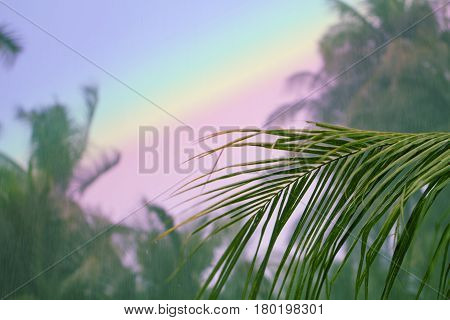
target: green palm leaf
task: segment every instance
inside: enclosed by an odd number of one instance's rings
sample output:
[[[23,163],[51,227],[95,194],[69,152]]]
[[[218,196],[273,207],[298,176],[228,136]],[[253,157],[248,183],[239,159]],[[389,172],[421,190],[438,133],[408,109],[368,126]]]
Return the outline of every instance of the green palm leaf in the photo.
[[[427,214],[435,199],[448,184],[450,176],[450,133],[421,133],[419,134],[365,131],[317,123],[314,129],[296,130],[246,130],[236,131],[244,136],[223,146],[200,155],[202,157],[227,148],[265,148],[271,151],[287,152],[288,156],[269,157],[258,161],[230,165],[199,177],[182,187],[177,194],[184,194],[198,190],[201,194],[191,198],[197,213],[165,232],[163,236],[183,225],[204,216],[207,221],[194,231],[208,230],[209,234],[204,240],[236,224],[237,230],[213,268],[198,297],[218,298],[239,260],[247,258],[250,247],[252,256],[242,297],[252,299],[260,296],[261,287],[268,274],[272,278],[268,298],[315,299],[326,296],[343,267],[351,263],[356,248],[359,248],[356,279],[354,279],[355,297],[360,297],[363,288],[364,297],[368,298],[370,273],[378,256],[395,233],[393,250],[382,255],[391,262],[386,273],[381,298],[388,298],[400,271],[405,271],[402,265],[420,226],[427,218]],[[419,296],[424,285],[435,290],[440,298],[446,298],[448,290],[447,255],[449,236],[449,215],[447,211],[442,218],[444,222],[438,231],[440,240],[429,268],[433,268],[444,257],[438,289],[428,284],[429,269],[417,284]],[[252,140],[256,135],[270,138],[270,142],[256,142]]]

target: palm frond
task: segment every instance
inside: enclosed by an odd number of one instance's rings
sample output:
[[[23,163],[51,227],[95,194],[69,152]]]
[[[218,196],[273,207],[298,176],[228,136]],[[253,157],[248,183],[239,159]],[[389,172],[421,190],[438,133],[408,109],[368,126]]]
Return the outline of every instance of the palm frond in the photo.
[[[74,180],[76,185],[75,190],[81,195],[102,176],[116,166],[120,162],[121,154],[117,150],[112,152],[106,153],[106,152],[101,154],[100,159],[98,159],[91,165],[87,168],[78,168],[78,173]]]
[[[18,41],[11,32],[7,31],[6,27],[4,26],[0,26],[0,57],[4,58],[4,61],[9,64],[12,63],[17,55],[21,50],[22,49]]]
[[[368,298],[370,273],[380,252],[395,232],[393,251],[382,254],[391,262],[385,276],[381,298],[388,298],[417,233],[435,199],[448,184],[450,177],[450,134],[437,132],[421,134],[365,131],[317,123],[314,128],[298,130],[263,130],[241,131],[245,136],[201,156],[229,148],[262,148],[278,152],[287,152],[289,156],[270,157],[255,161],[230,165],[213,171],[213,178],[206,174],[181,187],[177,194],[186,194],[207,186],[204,191],[190,199],[197,213],[165,232],[162,237],[179,227],[202,217],[207,221],[193,232],[209,229],[210,235],[204,240],[239,223],[239,228],[214,266],[199,295],[217,299],[240,259],[246,259],[250,247],[252,257],[242,298],[256,298],[267,275],[271,275],[271,285],[267,298],[304,299],[315,299],[326,296],[344,266],[350,264],[358,247],[359,253],[354,288],[355,297],[361,297],[360,289],[364,289],[364,297]],[[416,283],[419,296],[424,284],[436,291],[441,298],[447,297],[448,288],[447,259],[445,255],[439,284],[435,288],[427,283],[429,271]],[[433,251],[439,258],[433,259],[434,266],[448,248],[448,234],[449,212],[442,217],[444,222],[439,230],[441,241]],[[271,138],[270,142],[254,142],[255,134]],[[277,255],[276,250],[281,247],[282,255]],[[407,204],[414,208],[407,211]]]
[[[88,144],[92,123],[98,104],[99,99],[98,88],[94,86],[83,86],[83,92],[84,98],[87,111],[85,124],[79,128],[80,134],[76,146],[75,151],[76,157],[79,161],[81,159],[86,151]]]

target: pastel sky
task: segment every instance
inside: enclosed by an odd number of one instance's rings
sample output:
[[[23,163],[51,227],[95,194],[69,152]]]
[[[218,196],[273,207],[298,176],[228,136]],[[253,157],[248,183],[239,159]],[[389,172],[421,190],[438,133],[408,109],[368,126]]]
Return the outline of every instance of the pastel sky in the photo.
[[[0,120],[2,127],[0,138],[0,149],[23,163],[27,157],[29,133],[24,125],[14,119],[17,106],[32,108],[58,101],[66,104],[75,119],[82,120],[85,110],[80,89],[85,84],[96,84],[100,90],[100,104],[93,126],[91,139],[93,147],[104,149],[114,147],[122,152],[122,163],[91,188],[82,201],[87,206],[100,208],[117,219],[139,205],[143,196],[151,198],[181,179],[183,174],[158,172],[152,175],[138,173],[138,126],[177,127],[179,123],[105,72],[109,73],[187,124],[197,129],[205,125],[261,125],[275,107],[293,100],[298,94],[288,90],[285,81],[293,72],[306,69],[315,70],[319,67],[318,39],[337,18],[326,1],[281,0],[277,1],[176,1],[172,0],[136,1],[28,1],[22,0],[8,1],[0,0],[0,24],[6,24],[21,40],[24,50],[12,67],[0,69]],[[52,35],[79,53],[75,53],[56,40]],[[92,61],[96,66],[79,56],[81,55]],[[12,7],[17,13],[13,12],[2,3]]]

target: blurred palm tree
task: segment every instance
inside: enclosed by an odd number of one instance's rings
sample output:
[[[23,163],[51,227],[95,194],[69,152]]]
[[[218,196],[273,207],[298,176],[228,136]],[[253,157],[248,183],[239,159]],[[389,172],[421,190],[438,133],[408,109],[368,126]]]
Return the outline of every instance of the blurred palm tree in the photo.
[[[144,201],[148,216],[148,228],[119,225],[115,225],[113,231],[98,237],[100,232],[111,227],[111,222],[102,216],[84,211],[76,201],[94,182],[119,163],[120,156],[119,152],[105,152],[93,163],[85,164],[90,129],[98,101],[97,89],[88,86],[84,90],[87,114],[83,125],[77,125],[70,118],[64,105],[57,103],[43,109],[27,111],[19,108],[18,117],[31,127],[31,149],[28,166],[24,168],[4,153],[0,153],[0,241],[5,244],[0,247],[0,259],[2,267],[0,274],[0,295],[16,298],[64,299],[97,298],[144,299],[193,299],[201,285],[203,272],[212,264],[214,252],[220,243],[219,239],[202,244],[198,255],[188,256],[192,248],[199,245],[199,238],[189,237],[188,233],[176,231],[165,241],[155,242],[156,236],[164,230],[173,226],[173,220],[163,208]],[[89,245],[73,254],[67,254],[95,237]],[[34,279],[37,275],[61,259],[55,268]],[[131,265],[125,266],[123,262],[131,257]],[[14,292],[24,284],[23,288]]]
[[[17,38],[10,32],[9,32],[5,26],[0,26],[0,56],[4,61],[4,62],[8,64],[12,63],[18,54],[22,49]]]
[[[174,223],[172,217],[162,208],[144,201],[147,210],[149,228],[141,231],[134,230],[138,268],[137,274],[138,284],[138,297],[145,299],[194,299],[201,285],[203,271],[213,263],[214,251],[220,242],[216,240],[207,242],[196,255],[190,256],[191,250],[199,244],[199,237],[189,237],[189,234],[178,230],[165,239],[155,241],[158,234],[165,230],[173,227]]]
[[[271,116],[269,121],[279,118],[289,119],[300,110],[305,110],[319,119],[327,122],[344,124],[363,129],[416,132],[421,131],[450,129],[450,64],[450,39],[448,9],[444,0],[435,2],[420,0],[365,0],[358,7],[352,6],[341,0],[330,0],[341,20],[322,37],[319,47],[323,65],[318,72],[300,72],[293,75],[288,82],[292,85],[299,85],[309,89],[318,88],[356,62],[361,61],[320,91],[317,97],[307,100],[301,100],[293,106],[279,108]],[[378,47],[394,39],[390,44],[375,52]],[[430,16],[433,9],[441,8]]]
[[[43,110],[24,111],[23,109],[18,109],[18,118],[27,122],[31,128],[31,153],[29,164],[46,182],[51,184],[59,192],[65,194],[70,191],[71,194],[76,193],[82,194],[91,185],[106,172],[118,164],[120,157],[119,152],[115,151],[107,153],[103,153],[99,159],[87,168],[83,166],[82,161],[87,149],[90,129],[98,101],[97,90],[93,87],[84,87],[84,94],[87,111],[85,123],[81,126],[76,126],[70,118],[65,107],[57,103]]]
[[[4,297],[26,283],[13,297],[36,298],[84,298],[117,297],[129,291],[123,289],[122,283],[131,288],[133,283],[129,270],[122,265],[121,259],[112,243],[109,235],[97,240],[95,245],[69,256],[56,266],[58,272],[48,272],[28,284],[29,280],[92,237],[110,222],[95,215],[86,215],[74,199],[73,195],[80,195],[99,178],[119,162],[120,156],[118,152],[110,152],[103,156],[96,166],[85,167],[81,161],[87,150],[89,133],[98,100],[97,89],[88,86],[84,91],[87,110],[86,124],[77,127],[67,114],[67,110],[62,104],[56,104],[40,110],[25,111],[20,109],[17,116],[31,126],[31,151],[27,168],[24,168],[5,154],[0,153],[0,237],[3,244],[0,248],[0,258],[2,265],[0,276],[0,295]]]

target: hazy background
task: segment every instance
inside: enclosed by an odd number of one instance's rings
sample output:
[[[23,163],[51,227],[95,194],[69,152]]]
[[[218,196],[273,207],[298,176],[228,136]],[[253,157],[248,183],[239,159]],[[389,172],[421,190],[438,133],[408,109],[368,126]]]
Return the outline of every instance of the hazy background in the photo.
[[[131,3],[116,1],[42,1],[38,2],[16,1],[12,2],[4,1],[26,17],[187,124],[196,128],[205,125],[261,125],[276,106],[294,100],[300,93],[288,89],[286,80],[294,70],[306,69],[317,70],[320,61],[317,45],[319,38],[337,17],[326,1],[303,2],[299,1],[136,1]],[[139,175],[137,170],[138,152],[138,127],[144,125],[178,127],[178,122],[70,50],[26,20],[0,4],[0,21],[15,31],[24,49],[14,66],[0,73],[1,102],[0,117],[3,127],[0,143],[0,148],[22,163],[27,157],[29,131],[15,119],[17,106],[30,109],[58,101],[67,105],[74,117],[82,119],[86,113],[79,87],[92,83],[99,87],[100,102],[91,133],[91,144],[97,147],[114,147],[122,152],[122,163],[88,191],[83,201],[86,205],[99,206],[115,217],[120,217],[133,208],[142,195],[152,196],[184,177],[173,172],[169,174]]]

